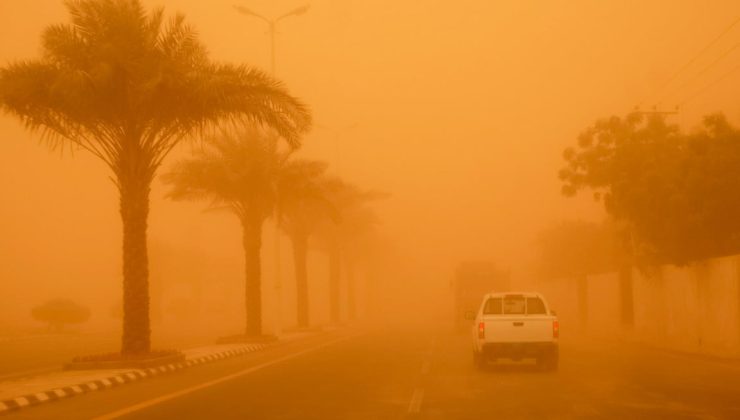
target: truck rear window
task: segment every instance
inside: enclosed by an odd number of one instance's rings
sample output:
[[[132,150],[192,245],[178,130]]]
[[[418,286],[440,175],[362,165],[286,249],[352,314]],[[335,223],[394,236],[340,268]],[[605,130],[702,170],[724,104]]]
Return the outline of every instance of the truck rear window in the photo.
[[[520,295],[508,295],[503,298],[499,297],[491,298],[487,300],[483,310],[483,315],[524,315],[525,313],[529,315],[541,315],[546,314],[546,310],[544,302],[538,297],[530,297],[526,298]]]
[[[502,298],[492,298],[487,301],[483,311],[483,315],[498,315],[502,314]]]
[[[525,300],[523,296],[519,295],[509,295],[504,297],[503,306],[504,314],[525,314]]]
[[[537,315],[546,314],[546,311],[544,303],[540,298],[536,297],[527,298],[527,314],[532,315]]]

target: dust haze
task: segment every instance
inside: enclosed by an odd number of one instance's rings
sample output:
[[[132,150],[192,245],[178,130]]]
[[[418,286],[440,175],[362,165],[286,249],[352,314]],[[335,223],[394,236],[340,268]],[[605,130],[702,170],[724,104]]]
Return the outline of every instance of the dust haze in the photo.
[[[292,231],[277,228],[272,210],[261,226],[261,336],[275,336],[330,327],[371,334],[401,334],[398,346],[405,346],[406,330],[457,332],[462,362],[449,350],[440,357],[450,363],[469,364],[469,311],[478,311],[486,292],[540,292],[558,315],[564,338],[578,336],[580,350],[592,348],[594,337],[734,361],[723,392],[738,391],[737,360],[740,355],[740,272],[736,269],[740,228],[720,250],[674,255],[660,245],[672,241],[699,241],[696,231],[675,238],[655,235],[630,203],[618,208],[620,179],[590,181],[588,168],[572,163],[601,149],[579,143],[585,132],[607,118],[634,119],[636,133],[656,120],[686,137],[686,151],[702,133],[717,133],[705,125],[706,116],[721,114],[730,130],[740,127],[740,52],[734,49],[740,41],[740,3],[733,1],[487,1],[311,0],[309,10],[281,19],[276,25],[273,66],[268,22],[234,7],[243,6],[270,20],[306,4],[300,1],[141,0],[145,11],[164,6],[166,17],[182,12],[213,61],[254,66],[282,82],[286,91],[306,105],[312,120],[289,159],[322,162],[325,176],[356,188],[364,202],[343,216],[345,231],[328,215],[307,238],[307,319],[302,326]],[[116,178],[104,161],[71,142],[52,148],[41,130],[29,130],[4,103],[0,89],[0,168],[0,339],[11,343],[0,355],[0,378],[15,376],[14,365],[30,372],[86,355],[119,352],[124,317],[122,259],[123,230]],[[166,176],[207,148],[211,133],[190,132],[163,160],[152,180],[147,225],[149,313],[153,349],[187,349],[245,332],[245,223],[210,200],[173,199],[176,183]],[[46,27],[71,21],[66,2],[52,0],[0,1],[0,66],[43,58],[42,37]],[[36,316],[33,309],[60,298],[89,310],[89,318],[60,326]],[[708,413],[728,418],[740,408],[720,402],[687,414]],[[66,349],[51,357],[45,348],[60,335]],[[441,406],[438,418],[461,418]],[[435,335],[436,349],[445,349],[445,336]],[[339,279],[339,298],[332,296],[332,279]],[[736,198],[712,207],[734,209]],[[686,216],[698,231],[712,228]],[[597,414],[614,416],[627,411],[610,411],[608,405]],[[738,195],[727,182],[721,197]],[[276,148],[286,153],[292,148],[281,138]],[[562,376],[569,353],[561,349]],[[717,232],[736,229],[721,221]],[[510,418],[532,416],[512,409]],[[332,312],[332,299],[338,299],[338,315]],[[396,350],[389,344],[379,359]],[[721,180],[740,174],[719,172]],[[401,411],[410,410],[404,393]],[[563,157],[569,147],[577,158]]]

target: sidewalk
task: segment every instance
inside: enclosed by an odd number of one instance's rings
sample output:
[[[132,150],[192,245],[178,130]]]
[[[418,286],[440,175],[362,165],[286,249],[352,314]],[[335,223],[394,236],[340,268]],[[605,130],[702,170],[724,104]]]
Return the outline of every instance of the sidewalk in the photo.
[[[147,369],[117,369],[105,370],[57,371],[9,381],[0,382],[0,415],[23,408],[99,390],[103,390],[136,381],[202,364],[255,352],[263,349],[317,334],[319,333],[297,332],[281,336],[279,341],[273,343],[257,344],[221,344],[199,347],[183,350],[185,361]]]

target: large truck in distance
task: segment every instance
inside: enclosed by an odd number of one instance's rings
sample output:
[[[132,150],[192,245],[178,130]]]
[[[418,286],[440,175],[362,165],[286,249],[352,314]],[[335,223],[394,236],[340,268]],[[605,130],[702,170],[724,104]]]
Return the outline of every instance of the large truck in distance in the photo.
[[[477,311],[483,296],[489,293],[509,290],[510,284],[509,272],[498,269],[491,261],[468,261],[459,264],[456,269],[452,285],[454,300],[453,304],[455,328],[459,331],[466,331],[471,322],[465,319],[466,313]]]

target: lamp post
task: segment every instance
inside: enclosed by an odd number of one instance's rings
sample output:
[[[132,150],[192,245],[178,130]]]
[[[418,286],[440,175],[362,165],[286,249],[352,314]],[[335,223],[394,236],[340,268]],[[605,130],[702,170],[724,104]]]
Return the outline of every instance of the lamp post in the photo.
[[[260,19],[267,23],[270,37],[270,71],[272,76],[276,77],[276,35],[278,23],[284,19],[293,16],[299,16],[304,14],[309,10],[310,5],[306,4],[281,15],[275,18],[270,19],[263,16],[246,7],[239,5],[233,5],[234,9],[239,13],[243,15]],[[276,205],[275,228],[275,280],[276,310],[275,335],[280,335],[282,320],[282,312],[281,259],[279,209]]]
[[[290,11],[275,18],[271,19],[265,17],[255,12],[250,9],[240,5],[234,5],[234,7],[240,14],[257,18],[262,20],[268,24],[268,30],[270,35],[271,55],[271,73],[274,77],[276,73],[276,32],[278,23],[284,19],[293,16],[299,16],[305,14],[309,9],[311,5],[307,4]]]

